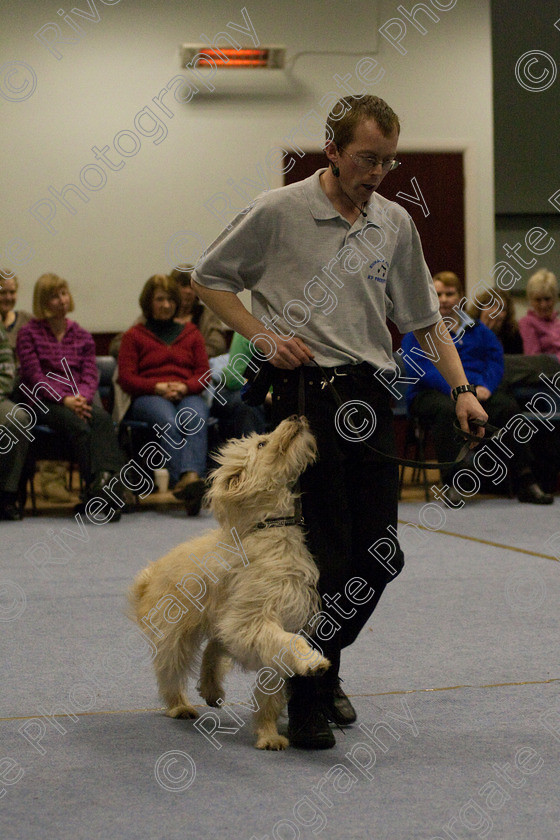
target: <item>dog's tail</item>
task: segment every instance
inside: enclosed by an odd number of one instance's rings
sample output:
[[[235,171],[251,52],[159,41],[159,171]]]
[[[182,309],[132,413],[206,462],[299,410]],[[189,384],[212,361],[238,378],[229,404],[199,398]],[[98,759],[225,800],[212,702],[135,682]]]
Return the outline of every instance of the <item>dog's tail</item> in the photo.
[[[129,591],[129,597],[130,617],[139,622],[145,612],[142,606],[142,602],[149,586],[152,575],[151,568],[147,567],[140,572],[135,579],[133,584]]]

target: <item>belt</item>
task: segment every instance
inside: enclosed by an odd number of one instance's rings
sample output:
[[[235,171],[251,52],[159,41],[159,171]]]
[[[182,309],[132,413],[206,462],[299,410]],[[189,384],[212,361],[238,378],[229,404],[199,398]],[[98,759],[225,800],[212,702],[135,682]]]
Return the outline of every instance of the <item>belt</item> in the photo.
[[[375,376],[375,368],[367,362],[349,364],[331,367],[321,367],[314,363],[310,365],[306,365],[290,370],[275,368],[274,379],[286,382],[292,380],[297,382],[301,376],[307,384],[319,384],[323,389],[340,377],[368,378],[374,384],[380,384]]]

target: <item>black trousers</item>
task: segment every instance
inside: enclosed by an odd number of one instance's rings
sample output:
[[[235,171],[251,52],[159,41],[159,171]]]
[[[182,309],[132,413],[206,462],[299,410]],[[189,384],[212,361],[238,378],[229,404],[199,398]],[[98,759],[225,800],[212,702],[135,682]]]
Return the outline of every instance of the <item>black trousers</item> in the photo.
[[[41,415],[41,421],[66,437],[73,460],[78,464],[81,476],[87,487],[96,473],[108,471],[114,473],[118,472],[127,460],[119,446],[112,419],[106,411],[94,403],[91,405],[92,413],[91,418],[87,421],[79,417],[70,409],[61,403],[47,402],[48,412]]]
[[[290,371],[275,370],[272,417],[274,425],[290,415],[305,414],[317,439],[319,458],[300,478],[307,544],[320,572],[318,588],[323,602],[323,610],[341,626],[329,637],[328,624],[317,628],[316,642],[332,665],[326,676],[327,681],[336,679],[341,649],[351,644],[370,617],[387,583],[401,571],[404,563],[402,551],[387,526],[397,529],[398,466],[371,452],[360,440],[347,440],[349,424],[358,428],[363,421],[376,429],[366,442],[383,452],[395,454],[393,421],[389,392],[374,378],[371,366],[361,365],[355,374],[334,377],[333,383],[345,407],[336,418],[339,407],[330,389],[321,386],[320,373],[315,367],[305,367]],[[389,569],[369,549],[381,539],[385,540],[382,555],[387,556],[387,539],[395,546]],[[348,584],[355,577],[365,582],[359,592],[359,583]]]

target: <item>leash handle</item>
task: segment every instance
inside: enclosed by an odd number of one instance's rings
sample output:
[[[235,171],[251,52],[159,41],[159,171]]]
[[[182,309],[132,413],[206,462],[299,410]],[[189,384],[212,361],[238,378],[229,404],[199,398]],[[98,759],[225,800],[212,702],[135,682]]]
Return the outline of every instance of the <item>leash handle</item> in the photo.
[[[462,436],[465,440],[476,444],[480,444],[485,440],[487,441],[492,439],[500,430],[498,427],[494,426],[487,421],[474,419],[468,423],[472,427],[483,427],[489,434],[482,437],[462,429],[456,420],[454,423],[454,428],[458,435]]]

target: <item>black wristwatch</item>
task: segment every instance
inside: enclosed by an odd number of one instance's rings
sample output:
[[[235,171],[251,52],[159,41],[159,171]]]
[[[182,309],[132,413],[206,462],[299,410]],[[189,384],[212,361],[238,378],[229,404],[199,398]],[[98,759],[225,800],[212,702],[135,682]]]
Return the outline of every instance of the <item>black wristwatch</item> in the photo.
[[[456,402],[458,397],[460,394],[470,392],[476,396],[476,385],[470,384],[466,384],[455,387],[457,388],[452,389],[451,393],[452,399]]]

